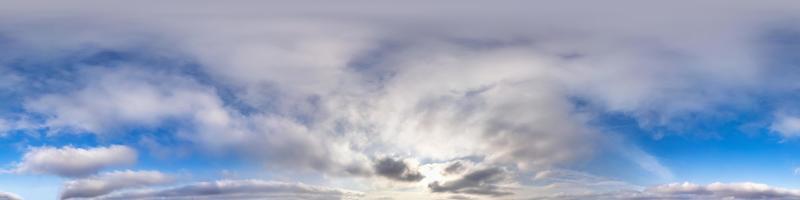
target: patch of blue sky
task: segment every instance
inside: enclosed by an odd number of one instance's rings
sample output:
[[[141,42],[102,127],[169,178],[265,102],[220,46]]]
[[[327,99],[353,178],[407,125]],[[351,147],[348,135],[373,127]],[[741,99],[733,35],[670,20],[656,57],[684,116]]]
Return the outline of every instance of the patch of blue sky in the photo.
[[[5,174],[0,174],[0,187],[4,191],[14,193],[25,199],[37,200],[38,199],[58,199],[58,196],[61,189],[61,185],[64,180],[55,176],[43,175],[27,175]]]
[[[675,175],[674,179],[699,183],[756,181],[773,184],[777,186],[794,187],[800,186],[792,172],[800,161],[796,156],[800,151],[799,141],[785,138],[770,131],[768,127],[778,97],[766,97],[749,107],[733,107],[721,106],[709,113],[689,113],[665,124],[643,127],[636,117],[623,113],[606,113],[599,115],[592,123],[608,134],[619,135],[655,157]],[[622,170],[612,171],[615,177],[626,177],[636,184],[636,179],[641,179],[641,175],[628,175]],[[609,161],[604,156],[602,161],[592,163],[601,166],[610,165],[618,167],[626,162]],[[621,167],[626,170],[635,169],[635,167]]]

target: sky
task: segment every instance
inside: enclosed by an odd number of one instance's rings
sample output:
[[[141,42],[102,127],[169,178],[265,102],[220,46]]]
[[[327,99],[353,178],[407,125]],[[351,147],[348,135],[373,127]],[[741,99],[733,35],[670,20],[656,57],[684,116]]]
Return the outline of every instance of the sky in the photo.
[[[576,199],[800,199],[800,3],[790,0],[737,1],[709,0],[646,1],[626,0],[594,1],[507,0],[349,1],[149,1],[14,1],[0,0],[0,200],[135,199],[286,199],[311,200],[494,199],[547,200]]]

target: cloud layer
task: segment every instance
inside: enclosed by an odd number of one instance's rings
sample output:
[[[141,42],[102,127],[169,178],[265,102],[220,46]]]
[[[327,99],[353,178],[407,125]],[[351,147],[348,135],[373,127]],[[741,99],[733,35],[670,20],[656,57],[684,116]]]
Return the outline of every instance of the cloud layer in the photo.
[[[729,2],[719,0],[675,3],[626,0],[599,3],[534,1],[487,5],[449,0],[423,3],[359,2],[355,8],[327,2],[314,2],[315,8],[302,3],[250,2],[245,4],[210,2],[159,2],[159,6],[93,1],[47,4],[15,2],[0,7],[0,44],[10,50],[0,50],[0,103],[11,107],[0,109],[0,137],[29,132],[45,141],[77,135],[97,139],[98,147],[33,147],[23,154],[12,172],[48,174],[74,179],[67,181],[61,198],[97,197],[122,199],[195,198],[340,198],[361,193],[331,188],[257,180],[227,180],[195,183],[173,188],[119,192],[168,182],[169,177],[154,171],[118,171],[98,173],[104,169],[134,165],[139,157],[136,148],[164,152],[186,151],[193,160],[243,163],[268,172],[269,177],[296,177],[368,189],[381,189],[488,198],[511,198],[525,195],[530,182],[544,183],[552,189],[575,188],[626,188],[624,193],[601,193],[619,198],[794,198],[795,191],[754,184],[670,184],[643,190],[628,190],[629,184],[567,169],[609,157],[614,166],[646,171],[642,179],[673,180],[677,175],[637,142],[642,138],[657,140],[668,135],[718,134],[704,129],[740,121],[789,139],[800,133],[794,94],[800,88],[794,62],[773,52],[796,52],[791,43],[773,38],[800,38],[800,31],[785,22],[800,18],[800,4],[791,1]],[[627,136],[605,122],[625,119],[644,135]],[[120,140],[132,146],[101,146]],[[386,186],[359,180],[387,181]],[[522,177],[535,174],[532,181]]]
[[[219,180],[210,182],[199,182],[177,187],[166,189],[145,190],[129,192],[105,196],[99,199],[202,199],[308,199],[356,199],[363,194],[360,192],[308,185],[296,183],[289,183],[258,180]]]
[[[150,186],[169,183],[173,181],[173,178],[169,176],[156,171],[133,171],[127,170],[125,171],[114,171],[105,173],[87,178],[68,181],[64,184],[63,190],[60,196],[61,199],[82,198],[90,198],[108,194],[114,191],[124,189]]]
[[[129,147],[118,145],[112,145],[107,147],[85,148],[77,148],[70,146],[66,146],[61,148],[47,147],[37,147],[29,149],[23,156],[22,159],[12,171],[18,173],[29,173],[50,174],[65,177],[84,177],[96,173],[104,168],[125,166],[134,164],[137,159],[137,155],[136,151]]]
[[[705,185],[683,182],[685,183],[673,183],[656,186],[648,188],[642,191],[628,190],[623,190],[605,193],[599,193],[584,195],[559,195],[551,197],[539,198],[534,199],[617,199],[621,200],[632,199],[688,199],[692,200],[707,199],[778,199],[783,200],[796,199],[800,198],[800,190],[772,187],[765,184],[747,182],[737,183],[721,183],[717,182]]]

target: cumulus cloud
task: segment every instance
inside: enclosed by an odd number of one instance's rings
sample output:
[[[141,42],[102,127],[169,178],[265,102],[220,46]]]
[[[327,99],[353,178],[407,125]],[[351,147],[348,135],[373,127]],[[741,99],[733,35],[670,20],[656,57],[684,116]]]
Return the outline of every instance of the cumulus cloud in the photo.
[[[87,178],[67,181],[64,185],[63,190],[60,196],[61,199],[86,198],[92,198],[107,194],[119,190],[133,188],[143,187],[161,184],[165,184],[171,182],[174,178],[156,171],[135,171],[127,170],[125,171],[114,171],[105,173]]]
[[[5,192],[0,191],[0,200],[22,200],[22,198],[20,196],[13,193]]]
[[[501,196],[514,194],[507,190],[510,188],[506,188],[501,184],[507,182],[510,176],[503,168],[488,168],[486,169],[481,169],[470,172],[455,180],[442,183],[437,181],[429,184],[428,186],[432,192],[437,193],[443,192],[454,193],[459,193],[480,195]]]
[[[66,177],[84,177],[96,173],[105,168],[131,165],[135,163],[137,159],[137,152],[130,147],[118,145],[110,145],[112,146],[89,148],[78,148],[70,146],[66,146],[61,148],[49,147],[37,147],[29,149],[23,156],[21,160],[12,171],[18,173],[28,173],[51,174]]]
[[[142,190],[108,195],[98,199],[317,199],[321,200],[334,199],[356,199],[364,194],[363,193],[354,191],[324,187],[307,185],[300,183],[290,183],[259,180],[220,180],[208,182],[199,182],[177,187],[165,189]]]
[[[377,160],[373,167],[376,174],[393,180],[409,182],[415,182],[423,179],[424,176],[414,169],[406,162],[402,160],[387,157]]]

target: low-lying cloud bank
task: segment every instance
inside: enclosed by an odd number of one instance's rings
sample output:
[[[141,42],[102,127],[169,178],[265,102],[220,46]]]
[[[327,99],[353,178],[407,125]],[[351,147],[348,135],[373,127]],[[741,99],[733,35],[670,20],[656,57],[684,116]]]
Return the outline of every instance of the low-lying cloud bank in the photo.
[[[117,190],[142,187],[170,183],[174,178],[156,171],[135,171],[127,170],[125,171],[116,171],[105,173],[87,178],[68,181],[64,184],[64,188],[61,194],[61,199],[84,198],[89,198],[96,197],[107,194]]]
[[[13,193],[5,192],[0,191],[0,200],[22,200],[22,198],[20,196]]]
[[[217,180],[219,181],[202,182],[198,182],[186,185],[164,189],[153,189],[133,191],[108,195],[100,197],[97,199],[116,200],[126,200],[133,199],[137,200],[156,199],[191,199],[195,200],[204,199],[230,199],[234,200],[245,199],[317,199],[321,200],[334,199],[357,199],[363,195],[363,193],[355,191],[308,185],[300,183],[290,183],[259,180]]]
[[[716,200],[743,199],[747,200],[758,199],[793,200],[800,199],[800,190],[774,187],[764,184],[747,182],[737,183],[719,183],[719,182],[703,185],[685,182],[683,183],[674,183],[656,186],[640,191],[633,191],[633,190],[581,195],[558,195],[533,199],[611,199],[615,200],[652,199],[675,199],[698,200]]]

